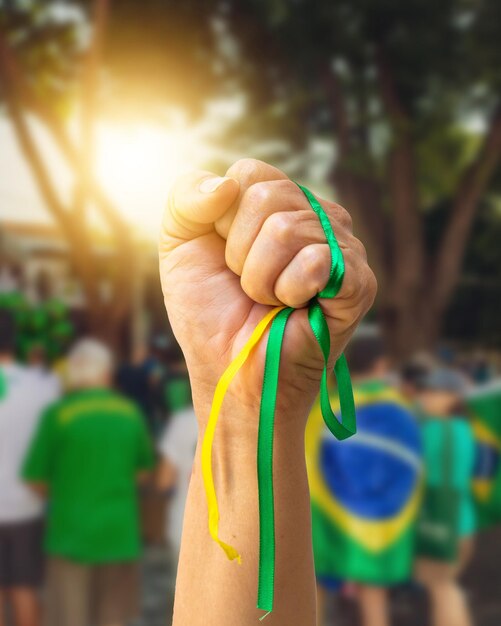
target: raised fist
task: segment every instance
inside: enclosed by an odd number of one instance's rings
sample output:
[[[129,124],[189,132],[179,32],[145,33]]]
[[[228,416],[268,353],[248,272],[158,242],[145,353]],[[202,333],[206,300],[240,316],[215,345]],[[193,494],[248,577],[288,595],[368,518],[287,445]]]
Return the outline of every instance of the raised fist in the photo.
[[[331,263],[330,251],[318,218],[299,187],[281,171],[261,161],[243,159],[231,166],[224,177],[201,171],[181,177],[172,190],[163,222],[160,244],[160,271],[165,302],[172,328],[185,356],[190,374],[198,418],[204,422],[217,380],[249,337],[258,322],[272,306],[285,305],[296,308],[288,321],[284,339],[279,391],[279,401],[286,414],[288,405],[308,407],[315,397],[323,367],[323,357],[310,329],[306,307],[310,299],[320,292],[328,281]],[[368,264],[364,245],[353,236],[350,214],[338,204],[318,198],[329,218],[345,260],[345,275],[341,290],[334,299],[319,299],[331,333],[331,364],[338,357],[359,322],[372,304],[376,291],[376,280]],[[230,389],[230,394],[246,406],[259,406],[266,341],[262,341]],[[235,414],[233,422],[241,427]]]

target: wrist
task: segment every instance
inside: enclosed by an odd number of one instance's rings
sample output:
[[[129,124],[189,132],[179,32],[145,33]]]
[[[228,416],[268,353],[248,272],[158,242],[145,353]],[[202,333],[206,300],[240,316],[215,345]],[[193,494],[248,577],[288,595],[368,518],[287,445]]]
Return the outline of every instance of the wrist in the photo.
[[[238,394],[238,390],[233,390],[225,395],[218,419],[215,436],[215,444],[227,447],[237,446],[250,448],[255,453],[259,428],[261,401],[261,390],[250,393]],[[296,441],[302,444],[304,440],[305,425],[314,400],[313,394],[305,395],[293,399],[290,394],[283,394],[279,391],[274,418],[274,436],[275,442]],[[210,413],[215,390],[210,394],[193,387],[192,390],[194,407],[199,425],[199,439],[202,440]]]
[[[239,430],[233,425],[226,423],[231,421],[232,417],[227,411],[221,415],[216,431],[212,451],[212,467],[220,511],[230,511],[244,503],[249,507],[249,512],[253,510],[257,519],[258,480],[257,468],[258,424],[256,415],[240,414],[239,423],[245,423],[246,427]],[[305,497],[309,502],[305,455],[304,428],[291,427],[279,419],[274,431],[273,452],[273,479],[275,487],[282,484],[282,489],[292,489],[297,498]],[[205,428],[200,427],[193,474],[195,482],[199,483],[201,488],[203,484],[201,454]],[[224,515],[227,520],[233,517]]]
[[[217,429],[229,436],[248,438],[257,435],[262,397],[264,359],[254,358],[253,355],[232,380],[223,399]],[[289,432],[302,437],[308,416],[319,389],[319,375],[311,376],[303,371],[291,371],[285,362],[280,372],[276,401],[275,426],[278,437]],[[217,384],[224,371],[220,367],[215,375],[213,368],[205,368],[201,371],[196,368],[189,368],[194,407],[201,429],[204,429],[210,414]]]

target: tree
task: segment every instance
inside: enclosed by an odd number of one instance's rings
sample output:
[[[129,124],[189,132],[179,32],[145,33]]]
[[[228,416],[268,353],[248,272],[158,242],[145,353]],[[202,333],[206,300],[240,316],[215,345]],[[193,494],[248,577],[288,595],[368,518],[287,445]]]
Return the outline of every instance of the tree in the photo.
[[[127,314],[134,262],[132,238],[117,209],[96,182],[92,173],[93,120],[102,115],[164,119],[168,106],[180,106],[192,116],[202,115],[204,104],[213,97],[245,93],[247,109],[226,138],[227,147],[243,155],[255,154],[263,139],[280,139],[307,162],[309,140],[315,136],[330,144],[334,156],[328,178],[341,202],[349,208],[380,282],[378,314],[395,353],[403,357],[417,349],[432,346],[439,334],[458,279],[480,200],[486,196],[501,155],[501,49],[498,44],[501,26],[501,4],[495,0],[378,0],[204,0],[123,0],[112,5],[110,0],[82,0],[64,5],[80,7],[81,19],[68,20],[54,13],[57,2],[3,0],[0,6],[0,97],[6,101],[19,139],[48,206],[72,243],[74,261],[95,314],[94,327],[113,334]],[[92,204],[104,216],[117,240],[113,294],[107,307],[99,301],[86,210]],[[70,207],[61,201],[25,118],[29,112],[45,124],[75,173],[75,194]],[[68,135],[64,113],[77,102],[80,116],[80,140],[77,145]],[[87,47],[80,42],[91,22],[93,34]],[[439,236],[430,226],[442,224]],[[274,160],[280,166],[281,156],[277,151]]]
[[[126,225],[113,205],[92,177],[90,164],[93,136],[92,120],[94,103],[90,95],[82,99],[81,146],[73,142],[67,129],[65,112],[75,91],[77,71],[83,71],[85,81],[90,88],[81,91],[88,95],[94,90],[103,34],[107,18],[108,4],[105,0],[96,3],[94,34],[87,53],[83,58],[77,39],[77,24],[72,20],[55,20],[49,6],[38,3],[24,4],[11,2],[2,7],[0,35],[0,74],[3,97],[21,149],[31,170],[45,204],[69,242],[71,258],[75,269],[82,282],[88,303],[90,327],[93,332],[114,339],[113,327],[118,330],[127,312],[130,297],[128,276],[132,259],[133,243]],[[96,261],[86,215],[87,200],[91,197],[122,241],[117,248],[118,268],[113,291],[117,297],[104,304],[99,296]],[[58,188],[33,133],[30,116],[36,117],[46,128],[64,156],[75,176],[75,195],[68,205],[60,198]]]
[[[193,91],[203,85],[208,95],[211,73],[201,61],[212,45],[209,27],[197,11],[196,3],[188,1],[178,8],[175,2],[150,0],[140,3],[122,0],[119,7],[112,7],[111,0],[97,0],[68,3],[64,6],[57,2],[6,0],[0,3],[0,101],[4,101],[19,143],[47,208],[69,242],[72,263],[82,283],[87,300],[90,330],[118,346],[132,304],[136,248],[131,229],[121,216],[119,210],[97,182],[93,171],[95,123],[100,116],[139,115],[143,118],[163,115],[168,105],[181,103],[193,113],[199,111],[204,99],[193,99]],[[111,294],[104,302],[99,288],[100,269],[93,245],[88,216],[91,207],[97,210],[110,231],[115,242]],[[68,202],[61,198],[55,178],[46,163],[30,122],[33,116],[49,133],[74,175],[74,195]],[[77,117],[79,124],[78,141],[74,140],[67,127],[70,116]],[[186,74],[192,77],[190,83],[185,80]]]
[[[410,0],[406,2],[358,0],[331,2],[248,0],[227,3],[220,14],[239,45],[240,57],[229,61],[227,67],[249,96],[246,119],[232,132],[257,136],[263,134],[288,138],[293,148],[302,149],[311,134],[330,139],[336,152],[329,180],[354,217],[355,227],[366,244],[380,283],[378,313],[396,355],[404,357],[417,349],[431,347],[437,339],[462,268],[462,263],[475,215],[499,163],[501,152],[501,117],[500,64],[501,5],[494,0],[476,2],[465,0]],[[435,246],[427,236],[429,218],[438,210],[449,214]],[[485,131],[480,136],[467,130],[478,119],[485,123]]]
[[[499,303],[501,299],[501,249],[498,243],[501,238],[501,206],[491,197],[484,200],[477,216],[466,254],[463,270],[445,322],[449,337],[460,340],[463,345],[476,348],[480,346],[491,351],[498,350],[501,343],[501,329],[499,323]],[[498,176],[497,186],[500,191]],[[439,212],[437,218],[441,217]]]

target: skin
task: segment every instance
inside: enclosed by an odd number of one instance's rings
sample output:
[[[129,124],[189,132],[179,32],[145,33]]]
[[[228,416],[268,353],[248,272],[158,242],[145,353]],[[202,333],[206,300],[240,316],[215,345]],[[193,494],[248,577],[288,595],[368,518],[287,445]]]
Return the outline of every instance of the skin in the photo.
[[[386,589],[369,585],[361,585],[358,591],[358,596],[361,618],[363,625],[380,626],[389,626],[388,594]]]
[[[260,320],[274,305],[283,304],[297,308],[286,325],[276,414],[274,483],[276,510],[277,558],[275,611],[265,619],[270,626],[295,624],[314,626],[316,620],[314,576],[312,558],[309,499],[304,456],[304,429],[309,411],[318,389],[323,364],[322,356],[309,327],[305,304],[325,286],[329,276],[330,254],[320,223],[301,191],[284,173],[260,161],[245,159],[234,164],[222,179],[209,172],[195,172],[179,179],[172,190],[164,218],[160,240],[160,270],[166,306],[172,328],[186,358],[201,438],[204,432],[216,383]],[[200,466],[200,441],[198,446],[186,508],[174,612],[174,626],[253,626],[262,613],[255,608],[258,558],[258,522],[256,464],[256,442],[266,340],[262,340],[231,386],[222,409],[214,450],[215,479],[221,513],[220,536],[238,547],[244,558],[241,566],[227,560],[219,547],[210,539],[207,524],[207,510]],[[331,365],[374,300],[376,280],[367,263],[365,248],[352,234],[350,216],[340,205],[320,199],[333,227],[345,258],[346,272],[342,288],[335,300],[321,300],[331,332]]]
[[[420,402],[425,412],[436,417],[446,418],[450,416],[453,412],[454,407],[459,403],[460,397],[455,393],[445,390],[423,390],[419,397]]]
[[[33,589],[27,588],[17,588],[10,591],[10,597],[14,618],[14,624],[17,626],[36,626],[41,623],[41,611],[39,599]]]
[[[163,458],[159,463],[155,475],[155,485],[158,490],[162,492],[166,492],[176,486],[178,475],[176,467],[166,458]]]
[[[472,626],[472,618],[466,597],[457,581],[459,576],[471,559],[474,547],[473,538],[465,538],[460,541],[458,560],[454,563],[444,563],[426,559],[418,559],[415,565],[415,577],[428,591],[431,602],[431,614],[433,626]]]

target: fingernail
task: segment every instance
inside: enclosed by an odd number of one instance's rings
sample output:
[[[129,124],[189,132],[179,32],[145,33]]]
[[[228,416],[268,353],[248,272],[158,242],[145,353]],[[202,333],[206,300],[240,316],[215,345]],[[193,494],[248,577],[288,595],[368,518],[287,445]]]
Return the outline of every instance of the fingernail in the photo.
[[[214,177],[203,180],[200,184],[199,188],[201,192],[206,193],[211,193],[217,190],[225,181],[230,179],[226,177]]]

